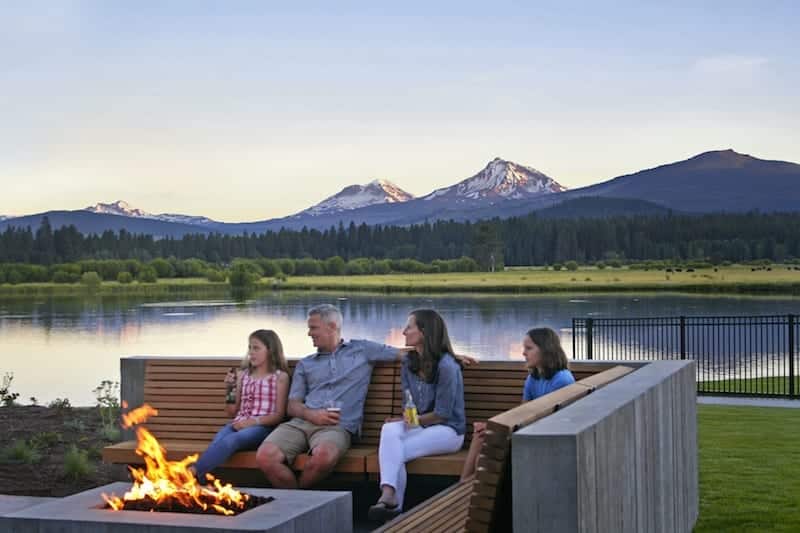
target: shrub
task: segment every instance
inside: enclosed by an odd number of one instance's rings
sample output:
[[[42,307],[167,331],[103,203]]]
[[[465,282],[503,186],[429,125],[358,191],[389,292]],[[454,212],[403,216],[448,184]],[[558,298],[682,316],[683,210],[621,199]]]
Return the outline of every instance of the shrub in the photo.
[[[61,442],[62,438],[62,434],[54,431],[46,431],[34,435],[31,437],[30,442],[31,447],[38,449],[47,449],[52,447]]]
[[[64,473],[65,477],[74,480],[84,479],[90,475],[93,469],[88,458],[88,453],[84,450],[80,450],[73,444],[64,455]]]
[[[605,262],[601,261],[597,261],[595,264],[596,267],[601,270],[606,268],[606,266]]]
[[[294,275],[296,272],[295,263],[296,262],[292,259],[287,258],[277,259],[277,263],[280,269],[285,275],[290,276]]]
[[[66,398],[56,398],[55,400],[51,401],[48,405],[49,408],[62,409],[71,409],[71,405],[70,401]]]
[[[3,378],[2,386],[0,386],[0,405],[5,406],[10,406],[14,405],[16,400],[19,396],[19,393],[14,393],[10,391],[11,384],[13,380],[13,373],[7,372]]]
[[[556,271],[560,271],[562,268],[562,264],[560,263],[554,263],[552,266],[553,270]]]
[[[103,380],[98,387],[93,390],[97,401],[97,405],[101,418],[102,423],[101,434],[105,438],[112,441],[119,438],[119,431],[116,425],[116,420],[120,413],[119,392],[119,382],[108,380]]]
[[[234,265],[231,269],[229,277],[229,282],[231,287],[239,289],[252,287],[261,278],[260,274],[255,272],[246,265],[244,264],[240,263]]]
[[[102,281],[98,273],[93,271],[85,272],[81,277],[81,283],[89,289],[87,290],[94,291],[98,290],[100,286]]]
[[[149,262],[149,266],[154,269],[158,278],[171,278],[175,276],[175,269],[170,262],[162,258],[157,258]]]
[[[335,275],[337,276],[344,275],[346,266],[344,260],[339,256],[334,256],[325,260],[323,264],[323,270],[326,275]]]
[[[223,271],[218,270],[214,269],[209,269],[206,273],[206,279],[211,282],[225,282],[227,279],[227,274]]]
[[[125,272],[120,272],[117,276],[117,281],[122,284],[129,284],[133,282],[133,276],[130,272],[124,271]]]
[[[80,278],[77,274],[73,274],[62,270],[57,270],[59,271],[54,272],[52,279],[53,283],[73,283],[77,282]]]
[[[138,277],[138,281],[145,283],[154,283],[158,281],[158,276],[156,270],[152,266],[148,265],[141,268]]]
[[[575,261],[570,261],[566,262],[565,266],[568,271],[577,271],[578,269],[578,263]]]
[[[29,443],[24,440],[15,440],[12,444],[0,452],[0,458],[2,458],[3,462],[19,462],[29,464],[38,463],[42,457],[38,450]]]

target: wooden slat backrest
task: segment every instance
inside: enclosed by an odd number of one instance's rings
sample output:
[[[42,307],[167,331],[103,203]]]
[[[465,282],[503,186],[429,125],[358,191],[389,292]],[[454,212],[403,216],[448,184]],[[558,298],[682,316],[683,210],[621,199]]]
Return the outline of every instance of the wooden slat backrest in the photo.
[[[221,427],[230,420],[224,410],[224,401],[225,386],[222,380],[228,368],[236,365],[236,361],[228,359],[149,359],[145,366],[144,401],[159,410],[159,415],[149,420],[145,426],[160,440],[195,442],[202,445],[207,444]],[[377,445],[381,426],[385,418],[391,414],[395,398],[397,364],[376,364],[365,402],[361,444]],[[298,361],[290,360],[289,365],[291,372]]]

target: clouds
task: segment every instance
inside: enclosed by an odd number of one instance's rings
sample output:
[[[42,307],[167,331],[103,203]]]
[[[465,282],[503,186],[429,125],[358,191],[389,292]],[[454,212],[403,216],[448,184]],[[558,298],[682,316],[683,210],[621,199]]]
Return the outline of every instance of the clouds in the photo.
[[[764,68],[770,64],[770,60],[766,57],[755,55],[735,55],[720,55],[703,57],[696,60],[693,65],[692,69],[696,72],[702,74],[718,75],[722,74],[731,75],[751,75]]]

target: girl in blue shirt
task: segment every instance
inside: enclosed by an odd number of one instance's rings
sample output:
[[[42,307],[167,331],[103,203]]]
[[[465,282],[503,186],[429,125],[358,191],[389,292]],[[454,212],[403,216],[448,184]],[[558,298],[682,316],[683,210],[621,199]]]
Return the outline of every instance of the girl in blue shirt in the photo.
[[[530,373],[526,379],[523,390],[523,402],[530,401],[575,382],[573,375],[568,369],[568,362],[557,333],[549,328],[534,328],[527,332],[523,340],[523,355],[525,359],[525,364]],[[468,454],[464,464],[461,480],[465,480],[476,472],[478,456],[483,442],[486,422],[475,422],[473,436]]]

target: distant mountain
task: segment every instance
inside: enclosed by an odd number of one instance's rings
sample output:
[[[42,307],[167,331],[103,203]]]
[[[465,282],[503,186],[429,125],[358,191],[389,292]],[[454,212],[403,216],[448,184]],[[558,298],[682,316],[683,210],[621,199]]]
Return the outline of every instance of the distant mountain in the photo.
[[[183,224],[146,218],[141,218],[91,212],[84,210],[74,211],[52,211],[19,217],[10,218],[0,222],[0,231],[10,226],[24,228],[30,226],[34,231],[39,227],[43,217],[47,216],[51,226],[55,229],[65,226],[74,225],[81,233],[88,234],[94,233],[99,234],[108,230],[116,232],[123,229],[131,233],[152,235],[156,238],[174,237],[178,238],[186,234],[210,233],[211,229],[202,226]]]
[[[292,216],[247,223],[222,223],[203,217],[164,214],[153,215],[120,201],[110,204],[99,204],[80,211],[53,211],[42,214],[0,220],[0,230],[10,225],[38,227],[42,215],[49,214],[52,226],[75,224],[81,232],[93,233],[124,228],[132,232],[168,236],[214,231],[240,235],[243,231],[260,233],[268,230],[313,228],[324,229],[340,224],[401,225],[448,219],[459,221],[519,216],[543,209],[542,216],[558,217],[603,216],[675,212],[799,211],[800,204],[800,164],[763,160],[729,150],[702,153],[689,159],[622,176],[592,186],[567,190],[552,178],[532,168],[498,158],[491,161],[478,173],[449,187],[440,188],[420,198],[415,198],[390,182],[384,180],[349,187],[313,206]]]
[[[604,218],[616,216],[666,215],[671,212],[678,214],[677,212],[654,203],[642,200],[604,197],[582,197],[564,201],[553,206],[545,208],[535,212],[537,216],[544,218]]]
[[[312,216],[317,216],[342,212],[373,205],[392,203],[400,203],[408,201],[415,197],[411,194],[406,192],[388,180],[375,180],[365,185],[352,185],[343,189],[338,193],[307,209],[298,213],[293,217]]]
[[[98,203],[83,210],[99,214],[107,214],[137,218],[143,218],[178,223],[213,227],[221,223],[202,216],[196,216],[177,214],[152,214],[134,207],[122,200],[111,203]]]
[[[563,192],[567,189],[550,177],[531,167],[525,166],[498,158],[494,158],[485,168],[475,175],[449,187],[439,189],[421,198],[428,201],[436,199],[453,201],[474,200],[485,200],[494,201],[515,200],[539,196],[547,194]]]
[[[584,196],[598,196],[646,200],[676,210],[696,212],[741,212],[756,210],[767,212],[800,210],[800,165],[788,162],[764,160],[730,150],[705,152],[689,159],[618,177],[603,183],[564,193],[565,198]]]
[[[14,217],[4,215],[0,215],[0,221],[6,220],[7,219],[12,218]]]

